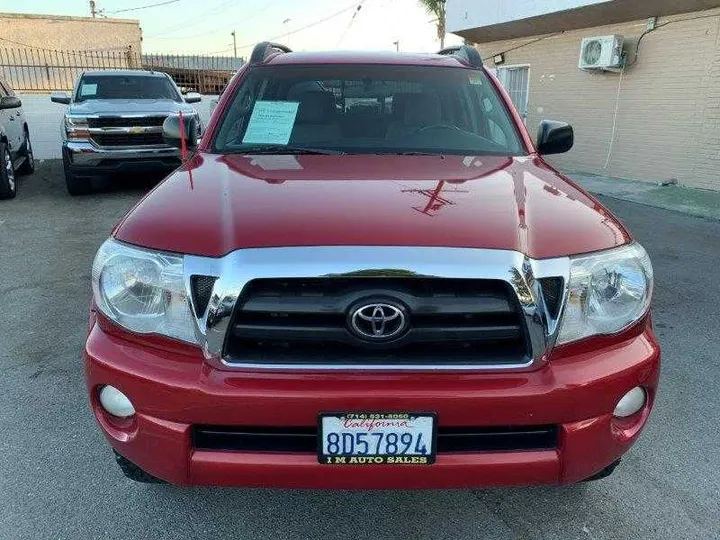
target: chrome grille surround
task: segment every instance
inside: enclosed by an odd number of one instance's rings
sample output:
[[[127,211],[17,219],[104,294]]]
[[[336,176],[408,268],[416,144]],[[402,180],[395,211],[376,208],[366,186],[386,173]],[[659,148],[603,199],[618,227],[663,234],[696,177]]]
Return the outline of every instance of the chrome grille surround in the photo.
[[[539,278],[562,277],[567,288],[570,263],[569,258],[532,259],[517,251],[464,248],[359,246],[320,246],[240,249],[220,258],[185,255],[185,280],[187,291],[191,290],[191,276],[217,276],[207,309],[195,319],[197,339],[206,358],[218,360],[227,366],[240,369],[279,370],[352,370],[475,371],[524,369],[546,360],[548,351],[553,347],[565,301],[566,289],[556,317],[552,316],[543,299]],[[379,277],[392,276],[396,278],[404,273],[413,277],[502,280],[510,284],[520,303],[532,353],[530,362],[513,365],[447,365],[439,364],[405,365],[295,364],[277,364],[239,363],[223,357],[224,347],[236,303],[246,285],[254,279],[322,278],[347,277],[358,275]],[[188,301],[192,303],[192,295],[188,294]],[[193,304],[192,313],[198,312]]]

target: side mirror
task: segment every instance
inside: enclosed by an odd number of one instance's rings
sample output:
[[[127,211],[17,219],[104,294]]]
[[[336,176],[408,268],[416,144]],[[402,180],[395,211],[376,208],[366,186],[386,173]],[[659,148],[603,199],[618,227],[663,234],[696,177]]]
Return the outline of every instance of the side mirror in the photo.
[[[52,102],[66,105],[70,104],[71,100],[70,96],[65,92],[52,92],[50,98]]]
[[[181,148],[181,125],[179,115],[171,115],[166,118],[163,124],[163,137],[166,144],[177,148]],[[199,132],[199,126],[195,115],[183,115],[184,128],[184,132],[187,148],[191,150],[196,148]]]
[[[186,95],[185,96],[185,102],[190,104],[193,103],[197,103],[202,101],[202,97],[199,93],[193,92],[191,92]]]
[[[16,97],[12,96],[5,96],[0,99],[0,109],[12,109],[21,107],[22,103],[20,99]]]
[[[572,126],[566,123],[552,120],[543,120],[540,124],[537,139],[537,152],[541,155],[557,154],[564,153],[570,150],[574,143],[574,132]]]

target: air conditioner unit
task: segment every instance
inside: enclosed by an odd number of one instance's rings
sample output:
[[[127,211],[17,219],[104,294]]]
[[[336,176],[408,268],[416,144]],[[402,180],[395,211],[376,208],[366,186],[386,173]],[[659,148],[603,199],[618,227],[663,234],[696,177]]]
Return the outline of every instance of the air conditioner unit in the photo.
[[[579,68],[585,70],[602,70],[622,67],[623,59],[623,44],[624,40],[623,36],[617,35],[609,35],[586,38],[582,40],[580,52],[579,64]]]

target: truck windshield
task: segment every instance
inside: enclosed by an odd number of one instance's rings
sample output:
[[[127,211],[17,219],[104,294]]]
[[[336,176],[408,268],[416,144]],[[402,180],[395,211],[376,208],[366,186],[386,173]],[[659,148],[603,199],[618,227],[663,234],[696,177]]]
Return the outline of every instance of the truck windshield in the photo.
[[[78,102],[95,99],[161,99],[181,101],[181,97],[175,87],[166,77],[127,75],[104,75],[100,76],[84,76],[80,81],[75,99]]]
[[[244,152],[283,153],[309,151],[321,153],[460,154],[522,155],[526,153],[518,132],[506,106],[484,71],[465,68],[385,65],[321,65],[253,66],[234,93],[212,144],[213,151],[220,153],[240,153]]]

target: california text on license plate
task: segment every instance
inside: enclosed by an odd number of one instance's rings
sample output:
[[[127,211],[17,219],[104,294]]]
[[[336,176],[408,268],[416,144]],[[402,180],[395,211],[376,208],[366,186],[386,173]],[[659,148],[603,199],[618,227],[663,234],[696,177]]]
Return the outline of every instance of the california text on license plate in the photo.
[[[335,465],[412,464],[419,465],[427,465],[435,462],[436,417],[434,413],[395,413],[328,413],[319,415],[318,459],[320,463]]]

